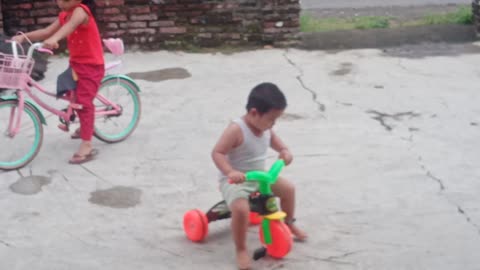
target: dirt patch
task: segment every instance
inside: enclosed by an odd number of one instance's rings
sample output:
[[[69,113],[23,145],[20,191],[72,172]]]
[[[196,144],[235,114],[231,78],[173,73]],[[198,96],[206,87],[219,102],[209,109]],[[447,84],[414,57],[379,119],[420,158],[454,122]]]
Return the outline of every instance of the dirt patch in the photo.
[[[183,79],[191,77],[191,75],[186,69],[180,68],[169,68],[165,69],[157,70],[145,72],[136,72],[125,74],[128,76],[134,79],[143,80],[152,82],[156,82],[173,79]]]
[[[346,63],[341,63],[339,68],[336,70],[330,73],[330,75],[335,76],[344,76],[352,72],[353,64],[348,62],[344,62]]]
[[[140,198],[142,193],[141,190],[131,187],[117,186],[112,188],[104,190],[99,190],[92,192],[89,201],[91,203],[103,206],[114,208],[127,208],[134,207],[140,203]]]
[[[14,192],[15,193],[25,195],[32,195],[40,192],[43,186],[47,185],[51,183],[51,178],[43,176],[39,176],[31,175],[33,176],[22,177],[10,186],[10,190]]]

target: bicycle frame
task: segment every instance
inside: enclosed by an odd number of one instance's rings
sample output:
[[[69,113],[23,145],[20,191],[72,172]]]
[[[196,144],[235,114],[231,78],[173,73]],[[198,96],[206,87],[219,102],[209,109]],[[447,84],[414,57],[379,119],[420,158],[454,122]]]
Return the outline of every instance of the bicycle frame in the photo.
[[[23,92],[26,92],[29,97],[44,109],[61,118],[67,123],[69,123],[71,117],[74,113],[74,110],[81,109],[82,105],[74,103],[74,93],[70,91],[65,95],[58,98],[59,99],[67,101],[69,104],[66,111],[56,109],[44,102],[33,93],[32,89],[36,90],[45,95],[57,99],[55,94],[49,92],[38,83],[33,80],[30,76],[26,76],[26,74],[21,74],[23,82],[22,84],[22,88],[16,90],[15,94],[19,102],[18,108],[19,112],[15,120],[14,108],[12,106],[12,111],[10,117],[9,130],[8,135],[13,138],[19,131],[21,123],[22,113],[24,109],[26,100]],[[111,102],[102,95],[97,93],[96,98],[102,103],[112,108],[108,110],[104,109],[95,111],[95,117],[118,115],[121,113],[121,107],[116,104]],[[33,54],[33,50],[41,48],[42,43],[35,43],[28,49],[27,58],[31,58]],[[122,63],[118,61],[111,64],[106,65],[106,70],[110,70]],[[16,48],[16,44],[12,42],[12,47]],[[15,56],[17,54],[15,49],[14,54]]]

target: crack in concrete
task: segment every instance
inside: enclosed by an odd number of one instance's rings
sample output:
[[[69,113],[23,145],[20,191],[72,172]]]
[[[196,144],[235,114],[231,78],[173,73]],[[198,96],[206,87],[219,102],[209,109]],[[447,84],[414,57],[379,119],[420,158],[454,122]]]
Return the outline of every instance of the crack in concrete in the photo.
[[[325,261],[329,261],[346,258],[346,257],[357,254],[363,251],[354,251],[352,252],[347,252],[343,254],[334,256],[330,256],[324,259]]]
[[[447,196],[447,200],[451,205],[455,207],[458,213],[464,217],[467,222],[468,223],[472,225],[477,231],[480,236],[480,225],[478,225],[472,221],[470,217],[462,207],[458,204],[448,199],[448,197]],[[425,165],[421,164],[421,161],[424,159],[420,156],[418,159],[420,163],[421,168],[426,172],[426,176],[438,183],[440,191],[440,195],[446,195],[442,192],[446,190],[445,186],[442,179],[437,177],[432,174],[430,170],[427,169]]]
[[[96,174],[92,171],[88,169],[88,168],[83,165],[80,165],[84,170],[88,172],[92,175],[105,182],[113,186],[113,183],[110,182]]]
[[[306,258],[312,259],[318,261],[323,261],[325,262],[338,264],[345,265],[354,265],[354,263],[346,261],[342,261],[333,259],[323,258],[316,256],[311,255],[307,255]]]
[[[439,186],[440,192],[442,192],[446,189],[442,179],[439,178],[433,175],[429,169],[422,163],[423,159],[423,157],[421,156],[418,157],[419,164],[422,170],[425,171],[427,177],[428,177],[433,180],[437,182]]]
[[[321,103],[318,99],[318,96],[316,92],[308,87],[306,85],[303,80],[304,73],[301,67],[300,67],[292,60],[287,56],[287,52],[286,50],[283,54],[284,57],[290,65],[294,67],[300,74],[296,76],[296,78],[299,82],[303,89],[307,90],[312,96],[312,101],[316,104],[319,111],[324,112],[325,112],[326,108],[325,104]]]
[[[430,171],[427,170],[427,176],[432,179],[436,181],[439,185],[440,189],[441,192],[445,190],[445,187],[442,180],[439,178],[432,175]]]
[[[475,227],[479,235],[480,235],[480,226],[476,224],[471,220],[470,216],[466,213],[464,209],[460,208],[462,207],[456,204],[451,202],[453,204],[457,207],[457,209],[458,213],[459,213],[465,217],[466,221],[474,227]]]
[[[413,119],[411,118],[422,116],[419,114],[411,111],[392,114],[384,113],[374,110],[367,110],[366,112],[370,114],[373,114],[372,119],[377,120],[387,131],[391,131],[393,130],[393,126],[386,123],[386,119],[392,119],[396,121],[401,121],[405,117],[409,117],[409,119]]]
[[[273,265],[272,268],[269,268],[272,270],[284,268],[286,265],[286,263],[278,263],[280,264]]]
[[[0,240],[0,243],[8,247],[12,247],[13,246],[8,243],[2,240]]]
[[[435,74],[426,73],[416,70],[411,70],[404,65],[402,59],[398,59],[397,65],[402,69],[408,73],[410,74],[419,75],[425,77],[432,78],[430,77],[435,77]]]
[[[87,242],[73,234],[67,231],[62,230],[58,228],[54,228],[58,231],[67,235],[71,238],[80,242],[87,246],[97,246],[99,245],[94,245]]]

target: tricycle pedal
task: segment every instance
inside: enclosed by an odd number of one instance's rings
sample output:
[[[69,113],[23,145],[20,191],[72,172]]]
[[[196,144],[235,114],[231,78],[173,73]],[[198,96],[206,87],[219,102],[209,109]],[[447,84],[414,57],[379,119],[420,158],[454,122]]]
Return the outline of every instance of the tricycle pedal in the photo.
[[[264,247],[260,247],[262,248],[259,248],[254,251],[253,258],[254,260],[258,260],[266,256],[267,252],[267,249]]]

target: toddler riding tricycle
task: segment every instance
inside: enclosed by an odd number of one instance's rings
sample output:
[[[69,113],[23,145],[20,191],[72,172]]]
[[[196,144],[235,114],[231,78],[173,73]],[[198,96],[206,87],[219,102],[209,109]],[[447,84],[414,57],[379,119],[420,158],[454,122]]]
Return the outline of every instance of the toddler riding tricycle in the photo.
[[[253,257],[256,261],[268,254],[272,257],[277,258],[281,258],[287,255],[291,249],[292,243],[293,242],[291,233],[288,227],[283,221],[286,216],[286,214],[278,209],[276,197],[272,193],[271,187],[277,180],[279,173],[285,165],[284,160],[278,160],[272,166],[268,172],[260,171],[251,171],[246,173],[246,181],[257,181],[259,186],[259,191],[252,194],[249,199],[251,212],[249,221],[253,224],[261,224],[259,231],[259,236],[263,246],[255,251]],[[213,206],[206,214],[200,210],[196,209],[190,210],[185,213],[183,223],[184,228],[187,238],[195,242],[199,242],[205,239],[208,233],[208,223],[215,221],[230,218],[231,214],[225,201],[221,201]]]

